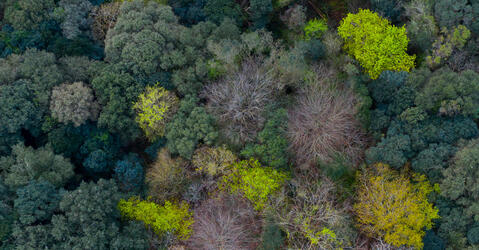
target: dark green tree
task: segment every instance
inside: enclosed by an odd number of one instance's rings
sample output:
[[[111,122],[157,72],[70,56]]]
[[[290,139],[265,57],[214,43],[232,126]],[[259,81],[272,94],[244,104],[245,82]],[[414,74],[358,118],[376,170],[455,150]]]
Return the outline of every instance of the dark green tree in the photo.
[[[473,71],[467,70],[460,73],[456,73],[446,69],[439,71],[432,76],[422,90],[417,96],[415,100],[416,105],[434,114],[438,114],[450,116],[461,114],[475,118],[479,118],[479,109],[477,108],[479,104],[479,75]]]
[[[53,185],[45,181],[39,181],[33,180],[26,186],[17,190],[17,197],[14,201],[14,208],[19,217],[17,218],[21,224],[25,226],[50,221],[53,214],[58,208],[61,197],[61,195]]]
[[[206,17],[206,20],[211,21],[217,24],[220,24],[224,18],[230,18],[235,21],[237,25],[241,26],[242,22],[242,14],[240,6],[233,0],[206,0],[206,3],[203,9]]]
[[[167,146],[171,153],[178,154],[183,157],[190,159],[197,144],[202,143],[208,145],[213,144],[218,135],[215,126],[215,121],[213,117],[207,113],[204,107],[197,105],[199,98],[192,96],[186,96],[180,103],[180,107],[170,123],[167,124],[166,129]]]
[[[245,148],[241,151],[241,155],[247,158],[255,158],[260,160],[264,164],[278,169],[287,170],[289,166],[288,151],[288,140],[286,139],[287,125],[287,111],[284,109],[278,109],[271,114],[262,131],[258,133],[257,139],[256,143],[247,144]]]
[[[272,0],[250,0],[250,18],[252,22],[252,28],[254,29],[258,29],[265,28],[265,27],[269,22],[271,12],[272,13],[273,9]]]
[[[0,158],[0,172],[5,181],[5,184],[11,187],[16,188],[27,185],[31,180],[47,181],[57,187],[61,187],[65,185],[74,174],[72,165],[69,160],[60,155],[56,155],[50,147],[45,147],[34,149],[31,147],[26,147],[22,144],[17,144],[12,148],[12,152],[10,156]]]
[[[134,139],[141,135],[141,133],[134,119],[135,115],[132,106],[138,95],[142,92],[144,85],[136,81],[130,74],[122,72],[122,71],[113,65],[107,67],[96,77],[92,80],[92,85],[102,109],[98,118],[98,126],[106,129],[110,132],[120,134],[125,140],[129,141]]]
[[[120,217],[117,207],[118,202],[122,196],[114,180],[108,180],[101,179],[96,183],[88,183],[82,182],[76,190],[66,192],[60,202],[60,208],[61,214],[54,215],[52,219],[52,224],[51,235],[56,242],[53,248],[64,249],[111,249],[115,247],[115,249],[147,249],[148,245],[145,228],[132,225],[123,227],[119,221]],[[130,232],[125,230],[133,230]]]
[[[50,19],[50,14],[53,10],[55,6],[55,0],[40,0],[36,1],[26,0],[7,0],[4,14],[5,22],[10,24],[16,29],[22,29],[26,30],[33,29],[37,28],[40,23]]]

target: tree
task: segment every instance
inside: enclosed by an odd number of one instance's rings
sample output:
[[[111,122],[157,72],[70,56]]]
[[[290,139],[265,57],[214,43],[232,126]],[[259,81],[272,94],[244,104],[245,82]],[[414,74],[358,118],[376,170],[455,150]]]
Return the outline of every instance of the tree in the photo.
[[[252,0],[250,1],[250,5],[249,7],[251,11],[250,17],[253,23],[252,22],[253,29],[258,29],[265,28],[265,27],[269,22],[270,17],[269,16],[273,11],[273,9],[272,0]]]
[[[25,30],[34,29],[38,27],[41,22],[49,20],[50,14],[53,10],[55,6],[55,0],[37,0],[39,1],[21,0],[18,1],[14,0],[7,0],[4,15],[5,21],[10,24],[16,29],[21,29]]]
[[[54,212],[58,210],[59,204],[61,199],[61,195],[53,185],[45,181],[39,181],[33,180],[25,187],[17,189],[17,197],[14,201],[14,208],[19,216],[19,222],[24,226],[32,225],[47,222],[49,222]]]
[[[365,143],[365,137],[362,131],[359,122],[356,118],[356,105],[357,99],[350,90],[344,89],[336,89],[321,79],[317,79],[313,81],[319,86],[305,89],[303,94],[297,97],[297,104],[288,111],[288,131],[287,135],[289,140],[291,153],[296,156],[296,162],[300,164],[316,162],[319,160],[326,162],[330,161],[335,153],[343,153],[349,157],[349,159],[356,163],[360,160],[362,151]],[[320,86],[321,83],[325,85]]]
[[[179,197],[183,192],[186,189],[188,176],[185,167],[185,161],[180,158],[172,158],[169,152],[166,148],[162,148],[157,154],[157,157],[154,163],[149,166],[146,171],[145,182],[148,186],[150,195],[156,200],[161,202]]]
[[[428,148],[420,152],[412,161],[411,165],[413,170],[421,174],[425,174],[432,183],[439,183],[443,178],[442,171],[448,167],[449,160],[454,155],[458,148],[448,144],[430,144]]]
[[[149,200],[141,200],[137,197],[130,197],[127,201],[122,199],[118,204],[118,208],[123,217],[143,222],[147,226],[151,228],[159,237],[164,236],[167,232],[175,234],[180,240],[185,240],[189,238],[191,234],[191,226],[194,222],[188,204],[184,202],[179,204],[173,203],[169,201],[165,201],[163,207]]]
[[[181,94],[195,94],[201,89],[203,80],[207,78],[207,68],[205,56],[207,56],[206,41],[217,26],[209,22],[203,22],[190,28],[180,25],[170,6],[164,5],[159,5],[153,1],[146,3],[142,1],[134,1],[132,2],[124,2],[114,27],[109,31],[105,41],[105,60],[114,64],[121,63],[136,77],[147,78],[159,72],[170,72],[173,84]]]
[[[478,13],[475,13],[471,4],[469,4],[467,0],[451,1],[453,0],[439,0],[434,2],[434,15],[440,27],[452,28],[453,27],[460,24],[464,24],[470,28],[474,23],[474,17],[477,17]]]
[[[173,118],[171,122],[167,124],[166,129],[167,147],[171,153],[177,154],[185,158],[190,159],[197,145],[201,142],[207,145],[211,145],[216,139],[218,135],[216,131],[214,118],[206,112],[202,106],[197,106],[198,98],[191,96],[187,96],[181,100],[179,109]]]
[[[260,232],[260,224],[256,217],[256,212],[250,204],[236,197],[230,196],[223,196],[218,198],[212,198],[207,200],[198,207],[194,212],[194,223],[192,226],[193,232],[187,243],[189,248],[194,249],[256,249],[259,240],[258,235]]]
[[[23,87],[18,87],[20,92],[23,97],[17,96],[20,100],[27,97],[33,100],[25,100],[26,104],[20,104],[27,107],[31,103],[35,104],[35,109],[25,110],[23,115],[18,113],[19,117],[23,117],[27,114],[34,113],[37,117],[41,118],[48,109],[50,96],[52,88],[63,81],[63,75],[57,64],[57,61],[54,54],[34,49],[28,49],[21,55],[11,55],[5,59],[0,61],[0,81],[5,85],[12,85],[15,81],[20,80],[17,84],[21,85],[20,81],[27,85]],[[27,128],[30,132],[36,136],[38,135],[41,122],[37,121],[31,121],[37,126],[32,126]],[[12,106],[13,110],[8,111],[9,114],[16,111]],[[18,100],[13,100],[12,104],[18,102]],[[29,93],[27,95],[27,88]]]
[[[75,82],[71,84],[63,84],[53,88],[51,97],[50,110],[53,117],[64,123],[72,122],[77,127],[85,123],[89,119],[95,121],[99,112],[99,106],[94,97],[92,90],[82,82]]]
[[[408,76],[408,72],[383,71],[379,77],[379,78],[369,83],[368,88],[371,96],[378,105],[378,106],[385,107],[385,114],[389,116],[399,115],[408,108],[414,106],[414,100],[417,94],[416,90],[405,83]]]
[[[61,26],[63,35],[68,39],[73,39],[77,37],[82,34],[91,35],[87,33],[89,31],[91,19],[88,18],[89,12],[92,10],[93,6],[91,2],[87,0],[60,0],[58,3],[58,7],[54,9],[53,16],[61,23],[60,26]]]
[[[203,8],[206,2],[202,0],[180,0],[176,1],[167,3],[172,6],[174,11],[176,15],[180,17],[181,23],[188,25],[192,25],[205,20],[205,16],[203,10]]]
[[[356,237],[356,233],[353,229],[350,216],[342,205],[337,199],[335,195],[337,191],[334,184],[328,179],[320,175],[318,169],[309,169],[305,171],[297,171],[294,178],[289,182],[290,184],[274,197],[270,203],[271,208],[267,210],[271,213],[272,218],[284,232],[286,237],[286,244],[289,248],[298,249],[334,249],[352,246],[353,242]],[[289,192],[297,192],[297,195],[290,197]]]
[[[441,34],[435,41],[432,45],[432,50],[430,55],[426,57],[426,62],[431,69],[435,68],[442,64],[454,51],[463,47],[469,38],[471,33],[464,25],[459,25],[451,31],[444,27],[441,30]]]
[[[99,127],[104,128],[113,133],[118,133],[124,137],[127,141],[133,140],[139,136],[141,132],[137,124],[134,120],[134,111],[132,108],[133,103],[144,88],[144,84],[137,82],[130,74],[123,72],[121,68],[114,65],[106,66],[99,75],[92,80],[92,85],[102,109],[99,115],[98,122]]]
[[[90,15],[93,19],[91,26],[92,34],[95,40],[99,41],[103,41],[105,38],[108,30],[113,28],[115,26],[120,10],[121,2],[112,2],[110,3],[105,3],[94,7],[91,12]]]
[[[479,173],[477,170],[479,165],[479,160],[478,156],[479,148],[479,141],[476,139],[466,142],[463,146],[455,155],[452,161],[452,165],[442,171],[444,177],[441,181],[441,194],[447,198],[450,199],[463,208],[466,216],[475,219],[479,218],[479,212],[477,208],[477,201],[479,194],[476,189],[477,185],[475,180]]]
[[[231,166],[232,172],[221,179],[219,185],[220,190],[224,191],[228,190],[231,194],[239,193],[241,194],[253,203],[256,210],[260,210],[264,209],[268,201],[269,197],[279,191],[279,190],[288,177],[285,173],[276,170],[269,167],[263,167],[257,160],[251,159],[249,160],[245,160],[235,163]]]
[[[410,21],[406,24],[407,36],[411,39],[410,44],[415,48],[422,52],[426,52],[430,48],[434,38],[438,30],[436,23],[432,14],[432,6],[425,1],[419,0],[415,0],[405,5],[405,14],[409,17]]]
[[[12,152],[10,156],[0,158],[0,168],[6,184],[11,187],[16,188],[27,185],[31,180],[47,181],[57,187],[61,187],[65,185],[74,174],[72,165],[69,160],[60,155],[55,155],[50,147],[45,147],[34,149],[30,147],[26,147],[22,144],[19,143],[12,148]]]
[[[259,62],[250,59],[242,63],[241,69],[237,72],[214,84],[206,86],[203,94],[208,100],[207,109],[218,118],[218,122],[222,132],[232,143],[239,144],[252,141],[263,125],[265,121],[263,114],[265,110],[265,106],[271,103],[274,96],[274,84],[273,75],[265,69],[260,67]]]
[[[124,159],[116,162],[114,170],[115,176],[119,183],[121,189],[127,192],[132,191],[136,191],[140,189],[143,183],[144,175],[143,167],[141,163],[141,159],[135,154],[131,154],[124,157]]]
[[[66,192],[60,202],[60,214],[54,215],[52,219],[51,237],[55,240],[55,245],[51,248],[70,249],[110,249],[115,246],[119,249],[148,249],[147,233],[144,228],[132,224],[128,224],[123,227],[120,223],[120,214],[117,209],[117,205],[122,196],[114,180],[107,180],[101,179],[96,183],[93,182],[89,183],[82,182],[78,188],[72,191]]]
[[[164,135],[166,125],[172,118],[178,107],[179,100],[174,93],[168,91],[157,84],[154,87],[148,86],[144,93],[140,94],[137,102],[133,105],[133,109],[137,112],[136,120],[141,128],[145,133],[147,138],[151,141],[154,141]]]
[[[408,71],[414,67],[415,55],[411,56],[406,53],[408,42],[405,27],[399,28],[390,24],[388,20],[382,18],[377,14],[368,10],[361,10],[356,14],[349,13],[341,22],[338,28],[338,34],[344,39],[344,49],[357,60],[369,75],[372,79],[376,79],[383,70],[404,71]]]
[[[370,0],[371,5],[372,9],[378,13],[383,17],[388,19],[392,22],[397,24],[400,20],[403,9],[403,0]]]
[[[433,225],[432,220],[439,218],[438,211],[427,199],[427,195],[438,188],[431,186],[424,175],[412,174],[412,182],[407,175],[398,173],[391,169],[385,164],[379,163],[371,166],[371,169],[365,169],[359,177],[359,188],[357,202],[354,206],[354,210],[357,216],[357,221],[361,229],[371,237],[381,237],[385,242],[397,247],[404,246],[411,246],[419,249],[423,247],[422,239],[425,234],[424,229],[430,229]]]
[[[88,130],[93,124],[86,124],[82,126],[76,127],[70,124],[68,125],[63,124],[56,121],[50,117],[46,117],[44,122],[42,128],[43,133],[47,134],[48,143],[56,154],[60,154],[71,159],[72,163],[76,163],[78,159],[76,155],[79,151],[81,146],[85,140],[85,136],[87,136]]]
[[[58,60],[60,68],[63,74],[65,82],[72,83],[77,82],[90,83],[97,74],[99,74],[106,65],[102,61],[92,60],[85,56],[66,56],[68,57],[63,57]]]
[[[304,28],[304,39],[306,40],[317,39],[321,38],[324,33],[328,30],[327,21],[326,19],[310,19],[306,24]]]
[[[87,171],[89,174],[94,175],[100,173],[106,173],[110,171],[111,170],[110,168],[111,164],[110,163],[111,159],[109,156],[104,150],[99,149],[90,153],[87,158],[83,161],[82,165]]]
[[[237,161],[237,157],[229,150],[224,145],[221,147],[202,147],[195,150],[192,160],[192,164],[195,166],[197,171],[205,173],[212,177],[228,173],[230,167],[233,163]]]
[[[258,137],[256,143],[252,144],[247,144],[245,148],[241,152],[241,156],[248,158],[258,158],[262,163],[277,169],[287,170],[289,167],[289,158],[287,134],[287,124],[288,126],[287,111],[284,109],[278,109],[271,114],[262,131],[258,133]]]
[[[283,15],[280,16],[280,19],[285,23],[287,27],[293,31],[298,32],[302,30],[304,25],[306,24],[306,9],[304,6],[300,5],[293,5],[285,11]]]
[[[29,87],[32,83],[26,80],[19,80],[9,85],[0,85],[0,126],[5,133],[10,133],[12,134],[17,132],[21,129],[33,129],[40,122],[41,116],[41,111],[39,111],[33,100],[34,99],[34,95]]]
[[[13,206],[12,202],[14,195],[10,191],[4,184],[2,180],[0,180],[0,247],[8,247],[9,242],[8,241],[12,232],[12,227],[15,219],[13,213]]]
[[[238,26],[241,26],[242,19],[242,15],[240,6],[236,2],[232,0],[206,0],[206,3],[203,9],[206,17],[206,20],[211,21],[217,24],[220,24],[224,18],[230,18],[235,21]]]
[[[432,76],[422,90],[417,96],[415,100],[416,105],[432,113],[450,116],[460,115],[468,116],[475,118],[479,117],[479,111],[477,107],[479,104],[479,74],[469,70],[464,71],[458,74],[449,70],[443,70],[438,72],[433,76]]]

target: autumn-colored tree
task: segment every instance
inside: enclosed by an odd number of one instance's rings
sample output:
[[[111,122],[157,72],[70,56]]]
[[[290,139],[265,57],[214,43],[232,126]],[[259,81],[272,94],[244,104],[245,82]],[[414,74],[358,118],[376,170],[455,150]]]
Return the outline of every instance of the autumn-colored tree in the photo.
[[[188,177],[185,166],[185,161],[181,158],[172,158],[169,151],[165,148],[162,148],[157,154],[156,160],[149,167],[146,171],[145,182],[148,186],[150,195],[157,201],[162,201],[179,197],[186,187],[187,179]]]
[[[130,219],[144,222],[145,225],[150,227],[157,235],[161,237],[167,232],[175,234],[179,239],[184,240],[188,239],[191,233],[191,226],[194,222],[188,204],[185,202],[179,204],[166,201],[163,206],[149,200],[141,200],[137,197],[131,197],[127,200],[121,199],[118,204],[118,208],[123,217]]]
[[[258,160],[252,159],[248,160],[244,160],[231,165],[232,173],[223,177],[219,184],[220,190],[227,190],[231,193],[240,193],[254,204],[255,210],[262,210],[265,206],[268,200],[269,196],[277,192],[281,187],[287,178],[286,174],[269,167],[261,166]]]
[[[158,85],[152,86],[148,86],[145,92],[138,97],[138,101],[134,104],[133,108],[136,110],[137,114],[136,120],[148,139],[152,141],[164,135],[166,124],[172,117],[178,106],[179,100],[174,93],[168,91]]]
[[[345,50],[359,62],[372,79],[378,78],[381,72],[385,70],[398,71],[409,71],[414,65],[415,55],[410,56],[406,52],[409,40],[407,37],[405,27],[398,27],[391,25],[388,20],[367,9],[360,9],[357,14],[353,14],[349,13],[341,22],[338,28],[338,34],[343,38]]]
[[[405,173],[399,173],[393,170],[387,165],[382,163],[374,164],[370,169],[365,169],[359,177],[359,186],[357,202],[354,206],[354,210],[357,216],[357,221],[361,229],[370,236],[382,238],[387,243],[397,247],[404,246],[408,246],[420,249],[423,247],[422,239],[425,234],[425,229],[430,229],[433,224],[432,220],[439,218],[438,211],[427,199],[428,194],[439,189],[437,186],[431,186],[424,175],[413,174],[411,181]]]
[[[195,167],[197,171],[206,173],[211,176],[217,176],[215,175],[225,174],[230,166],[235,162],[236,162],[237,158],[234,153],[229,150],[224,146],[220,147],[206,147],[206,146],[196,150],[193,156],[192,162]]]

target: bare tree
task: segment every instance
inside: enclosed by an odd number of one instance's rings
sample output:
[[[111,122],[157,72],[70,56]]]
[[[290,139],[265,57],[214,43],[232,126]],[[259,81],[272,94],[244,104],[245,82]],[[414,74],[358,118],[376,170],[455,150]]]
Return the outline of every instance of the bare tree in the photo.
[[[326,162],[332,160],[334,155],[338,153],[344,154],[350,158],[354,163],[358,163],[362,157],[365,144],[365,134],[362,132],[360,124],[356,117],[357,100],[351,90],[345,88],[341,89],[335,85],[326,81],[330,77],[330,73],[326,73],[327,78],[320,76],[312,79],[309,87],[305,88],[297,98],[297,103],[289,112],[289,117],[288,135],[290,142],[290,149],[295,156],[298,164],[314,163],[320,160]]]
[[[227,138],[234,143],[244,143],[253,140],[257,132],[262,128],[265,121],[263,114],[266,106],[273,101],[274,87],[274,80],[271,72],[267,70],[259,64],[258,60],[252,59],[247,59],[242,65],[240,70],[213,84],[206,86],[202,95],[208,99],[207,110],[217,116],[222,131]]]
[[[233,249],[237,250],[246,249],[256,249],[259,243],[259,237],[261,229],[261,222],[257,217],[254,209],[248,202],[232,196],[225,196],[223,197],[210,199],[203,203],[199,208],[195,210],[195,222],[193,225],[193,234],[188,241],[188,245],[189,249],[206,249],[210,250],[217,249]]]

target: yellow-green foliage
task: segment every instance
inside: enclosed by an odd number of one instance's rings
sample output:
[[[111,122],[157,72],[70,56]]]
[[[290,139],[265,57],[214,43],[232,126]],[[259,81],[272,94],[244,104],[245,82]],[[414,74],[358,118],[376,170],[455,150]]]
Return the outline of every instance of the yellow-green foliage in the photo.
[[[325,227],[320,231],[315,232],[314,230],[310,229],[308,224],[305,223],[304,226],[306,237],[310,240],[312,245],[318,245],[321,243],[319,242],[327,241],[334,245],[340,245],[340,244],[334,231],[330,230],[330,229]]]
[[[195,167],[197,171],[206,173],[211,176],[215,176],[221,174],[226,174],[227,170],[233,163],[237,161],[237,157],[229,150],[224,146],[220,147],[203,147],[196,150],[193,156],[192,162]]]
[[[397,247],[402,246],[411,246],[417,249],[421,249],[423,245],[422,239],[425,234],[424,230],[431,228],[433,224],[432,220],[439,218],[438,211],[427,199],[428,194],[434,191],[438,191],[438,186],[431,186],[424,175],[413,174],[411,181],[406,174],[400,173],[390,169],[388,165],[380,163],[372,166],[372,169],[364,171],[359,177],[360,182],[357,200],[359,201],[354,206],[360,228],[371,237],[381,237],[386,242]]]
[[[305,38],[305,40],[318,39],[328,30],[327,21],[324,19],[310,19],[304,28]]]
[[[176,111],[178,106],[179,100],[175,95],[157,84],[154,86],[148,86],[145,92],[139,95],[138,100],[133,107],[137,113],[136,120],[141,128],[145,133],[146,137],[152,141],[164,135],[166,124]]]
[[[450,33],[447,28],[443,27],[441,30],[441,33],[433,44],[432,47],[431,55],[426,57],[426,62],[431,69],[435,68],[442,64],[452,53],[455,48],[461,49],[465,44],[470,37],[471,33],[464,25],[459,25]]]
[[[232,193],[240,193],[243,195],[253,203],[256,210],[262,210],[266,205],[269,196],[279,191],[281,187],[287,178],[286,174],[269,167],[262,166],[257,160],[252,159],[248,160],[245,160],[235,163],[231,167],[231,173],[223,177],[219,184],[220,190],[226,190]]]
[[[405,27],[398,27],[391,25],[387,19],[382,18],[377,14],[368,10],[361,10],[356,14],[349,13],[341,22],[338,28],[338,34],[343,38],[345,50],[356,59],[370,76],[373,79],[377,79],[382,71],[388,70],[395,71],[409,71],[414,65],[415,55],[411,56],[406,53],[409,40],[407,37]]]
[[[179,239],[184,240],[188,239],[192,231],[191,226],[194,222],[188,204],[185,202],[178,204],[167,201],[161,206],[149,200],[141,200],[137,197],[130,197],[130,199],[126,200],[121,199],[118,204],[118,209],[123,217],[130,219],[144,222],[145,225],[148,226],[160,237],[167,232],[173,232]]]

